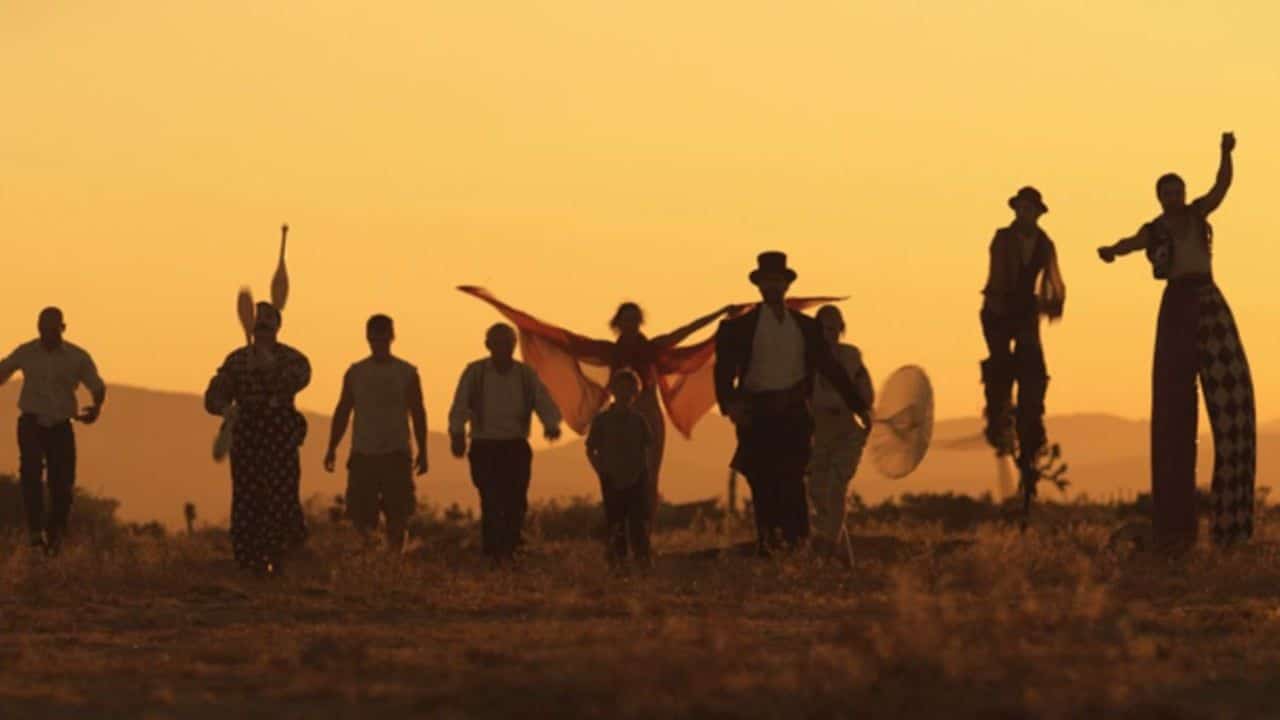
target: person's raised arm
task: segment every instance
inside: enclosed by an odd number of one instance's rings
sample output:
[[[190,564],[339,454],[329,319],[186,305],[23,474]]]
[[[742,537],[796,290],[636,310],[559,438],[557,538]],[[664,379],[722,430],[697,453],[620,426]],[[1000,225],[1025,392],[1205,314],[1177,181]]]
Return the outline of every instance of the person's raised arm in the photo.
[[[324,458],[323,464],[326,471],[333,472],[335,467],[336,450],[346,433],[354,406],[354,400],[350,386],[350,369],[344,376],[339,399],[332,416],[329,443]]]
[[[698,318],[685,325],[665,334],[652,338],[651,342],[660,347],[673,347],[679,344],[696,332],[709,325],[722,316],[730,312],[734,306],[727,305]]]
[[[408,404],[415,440],[418,450],[415,465],[417,474],[422,475],[426,474],[428,470],[427,435],[427,420],[422,388],[419,374],[415,370],[409,390]]]
[[[1218,208],[1224,199],[1233,179],[1233,164],[1232,155],[1235,145],[1235,139],[1233,133],[1227,132],[1222,135],[1220,150],[1220,162],[1214,185],[1206,194],[1191,204],[1203,215],[1207,216]]]
[[[1135,235],[1121,240],[1112,245],[1098,248],[1099,257],[1105,262],[1109,263],[1119,256],[1146,249],[1149,242],[1149,229],[1145,224]]]

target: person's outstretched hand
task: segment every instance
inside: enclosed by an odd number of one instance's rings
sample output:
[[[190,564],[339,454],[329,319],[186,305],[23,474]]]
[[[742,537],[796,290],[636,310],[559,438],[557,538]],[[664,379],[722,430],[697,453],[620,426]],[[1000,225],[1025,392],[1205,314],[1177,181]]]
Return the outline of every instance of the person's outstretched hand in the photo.
[[[1223,132],[1221,140],[1221,147],[1223,151],[1229,153],[1233,151],[1236,144],[1236,140],[1233,132]]]
[[[467,445],[465,435],[460,433],[451,435],[451,454],[456,458],[462,458],[466,453]]]
[[[417,475],[425,475],[428,471],[428,462],[426,452],[420,452],[417,457],[415,463]]]
[[[92,405],[85,408],[76,418],[78,421],[87,425],[92,424],[97,420],[100,415],[100,407],[97,405]]]
[[[333,448],[329,448],[326,452],[324,457],[323,464],[325,471],[330,473],[334,472],[336,464],[336,453]]]
[[[1111,246],[1098,247],[1098,255],[1105,263],[1111,263],[1115,260],[1116,254],[1114,248]]]

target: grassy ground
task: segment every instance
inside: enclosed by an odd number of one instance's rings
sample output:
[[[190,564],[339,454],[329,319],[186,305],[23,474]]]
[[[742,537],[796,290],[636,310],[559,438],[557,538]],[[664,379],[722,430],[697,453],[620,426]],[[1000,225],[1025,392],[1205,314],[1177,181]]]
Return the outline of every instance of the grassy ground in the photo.
[[[243,576],[231,565],[225,533],[214,530],[181,537],[106,536],[72,545],[55,560],[29,554],[16,537],[0,541],[0,717],[301,718],[408,716],[437,717],[685,717],[1214,718],[1280,717],[1280,556],[1264,522],[1255,545],[1224,555],[1203,547],[1178,562],[1107,549],[1113,526],[1099,512],[1061,508],[1025,536],[997,521],[957,530],[905,518],[857,526],[853,569],[801,556],[764,561],[736,554],[694,552],[730,542],[716,530],[670,532],[656,538],[662,556],[649,577],[608,577],[599,546],[589,540],[537,541],[520,567],[495,572],[477,558],[468,533],[441,534],[398,561],[360,550],[345,528],[317,522],[309,549],[285,578],[264,581]]]

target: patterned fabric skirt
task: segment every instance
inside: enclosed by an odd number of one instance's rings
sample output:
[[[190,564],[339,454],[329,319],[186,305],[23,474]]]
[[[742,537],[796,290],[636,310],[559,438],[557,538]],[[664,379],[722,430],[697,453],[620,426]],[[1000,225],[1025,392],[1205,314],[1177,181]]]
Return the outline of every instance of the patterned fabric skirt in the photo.
[[[1211,493],[1211,524],[1213,541],[1223,546],[1249,538],[1253,529],[1254,491],[1256,467],[1256,426],[1254,393],[1248,363],[1232,313],[1218,287],[1208,275],[1175,279],[1168,283],[1162,300],[1157,331],[1153,373],[1151,444],[1154,529],[1159,543],[1182,547],[1194,543],[1197,532],[1195,472],[1198,412],[1196,393],[1197,378],[1203,392],[1212,430],[1215,454]]]
[[[260,571],[278,568],[282,555],[305,540],[307,531],[300,500],[300,468],[299,447],[305,432],[305,419],[291,408],[273,408],[254,413],[242,412],[238,421],[230,459],[233,484],[231,520],[231,540],[236,561],[246,569]]]

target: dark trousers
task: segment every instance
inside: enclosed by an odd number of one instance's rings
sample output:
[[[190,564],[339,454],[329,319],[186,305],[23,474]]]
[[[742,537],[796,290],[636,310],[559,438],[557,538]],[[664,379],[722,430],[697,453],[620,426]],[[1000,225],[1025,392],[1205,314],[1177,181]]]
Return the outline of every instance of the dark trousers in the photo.
[[[530,446],[525,439],[497,440],[478,439],[472,442],[469,457],[472,480],[479,492],[481,503],[482,549],[489,557],[499,560],[511,558],[518,544],[527,508],[527,492],[530,484],[532,455]]]
[[[1207,275],[1170,280],[1163,295],[1158,322],[1153,371],[1151,440],[1153,523],[1158,544],[1176,551],[1194,545],[1198,532],[1195,471],[1198,431],[1197,378],[1201,384],[1213,433],[1215,456],[1211,498],[1212,538],[1222,546],[1247,539],[1252,533],[1256,458],[1256,425],[1253,387],[1249,367],[1234,319],[1222,294]]]
[[[813,421],[805,402],[803,389],[797,388],[793,390],[755,395],[748,397],[748,422],[738,427],[738,448],[732,465],[744,475],[751,490],[760,551],[766,552],[782,543],[795,546],[809,535],[809,510],[804,478],[811,452]]]
[[[409,519],[416,507],[412,460],[408,452],[396,452],[381,454],[365,454],[352,452],[348,462],[349,475],[346,496],[347,513],[354,526],[363,533],[368,533],[377,528],[380,515],[385,516],[389,548],[402,548]]]
[[[64,421],[51,427],[43,427],[33,415],[24,414],[18,420],[18,441],[20,457],[20,480],[29,529],[33,538],[45,532],[51,542],[57,542],[65,534],[72,503],[75,478],[76,455],[74,434],[70,421]],[[50,502],[50,507],[46,517],[43,482],[46,468]]]
[[[983,332],[990,356],[981,364],[986,403],[985,414],[987,439],[998,450],[1011,450],[1016,437],[1019,464],[1025,471],[1034,468],[1035,459],[1047,440],[1043,419],[1048,378],[1039,327],[1039,317],[1035,312],[1004,315],[983,311],[981,317]],[[1010,399],[1015,381],[1017,385],[1016,417],[1010,417]],[[1010,438],[1010,431],[1017,434]]]
[[[609,479],[601,477],[603,503],[607,525],[606,547],[610,564],[616,564],[626,560],[629,551],[638,562],[647,563],[650,556],[649,525],[650,512],[648,488],[643,480],[622,488],[612,488]]]

